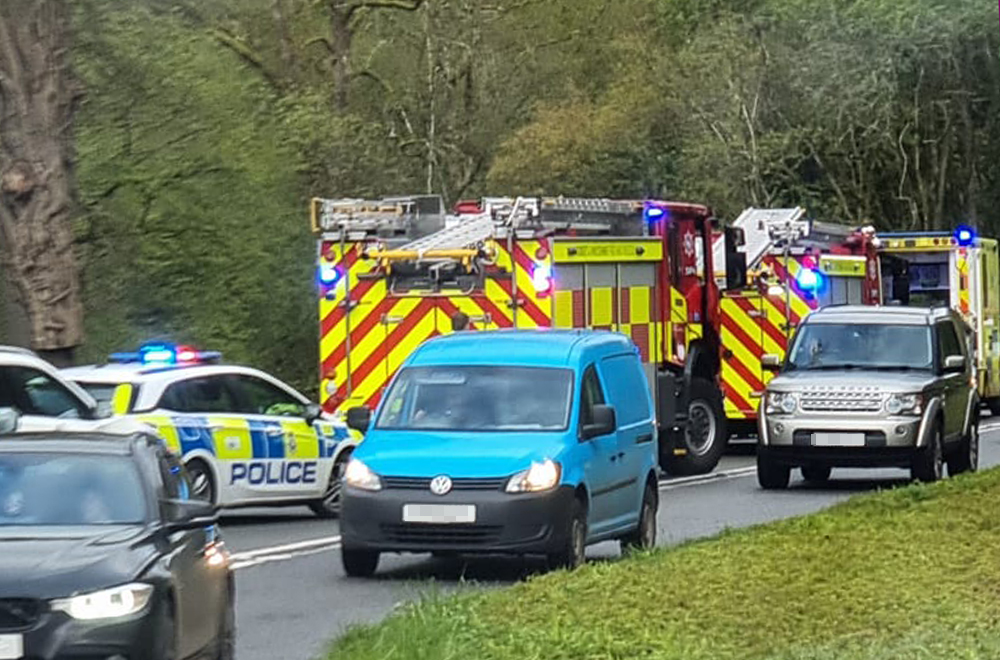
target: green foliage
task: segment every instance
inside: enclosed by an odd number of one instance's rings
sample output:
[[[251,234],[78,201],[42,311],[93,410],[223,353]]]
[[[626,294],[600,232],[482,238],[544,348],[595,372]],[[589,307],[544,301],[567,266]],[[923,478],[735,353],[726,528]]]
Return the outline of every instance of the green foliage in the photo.
[[[1000,568],[994,560],[1000,537],[1000,517],[994,503],[1000,492],[1000,470],[931,485],[918,485],[854,499],[820,514],[735,532],[618,562],[593,563],[576,572],[548,574],[502,591],[420,603],[379,625],[354,629],[327,655],[330,660],[429,658],[649,658],[687,660],[887,660],[891,658],[994,658],[1000,645],[998,629]]]

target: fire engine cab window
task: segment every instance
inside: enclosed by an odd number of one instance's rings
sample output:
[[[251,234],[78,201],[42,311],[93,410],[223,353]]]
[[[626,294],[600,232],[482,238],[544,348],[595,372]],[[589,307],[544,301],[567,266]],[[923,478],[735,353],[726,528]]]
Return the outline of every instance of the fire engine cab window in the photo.
[[[238,411],[248,414],[291,416],[303,416],[305,406],[289,393],[274,385],[256,377],[245,375],[238,375],[231,382],[234,387],[236,395],[239,401]]]
[[[588,425],[593,423],[593,407],[597,405],[603,405],[605,400],[600,382],[595,368],[592,366],[585,371],[582,382],[581,389],[581,427]]]
[[[232,412],[236,411],[236,405],[223,377],[214,376],[188,380],[175,383],[168,387],[161,399],[159,407],[173,411],[195,413]]]
[[[80,418],[83,412],[80,402],[62,385],[41,371],[25,367],[7,367],[0,370],[0,407],[12,407],[24,414],[68,418]]]
[[[463,431],[563,430],[567,428],[572,396],[572,371],[552,368],[472,366],[466,367],[415,367],[402,370],[391,387],[376,425],[380,429],[409,429]]]

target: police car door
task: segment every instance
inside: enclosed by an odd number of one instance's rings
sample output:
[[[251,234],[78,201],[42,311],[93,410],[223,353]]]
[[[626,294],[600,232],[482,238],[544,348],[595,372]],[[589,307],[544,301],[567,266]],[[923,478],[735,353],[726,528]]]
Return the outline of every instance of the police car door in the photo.
[[[327,442],[320,443],[316,431],[304,418],[306,404],[289,391],[265,379],[249,374],[234,374],[231,380],[241,411],[247,419],[254,434],[262,433],[266,439],[267,465],[262,483],[259,469],[251,465],[246,476],[255,487],[266,488],[269,494],[293,497],[320,497],[325,490],[332,465],[332,452]]]

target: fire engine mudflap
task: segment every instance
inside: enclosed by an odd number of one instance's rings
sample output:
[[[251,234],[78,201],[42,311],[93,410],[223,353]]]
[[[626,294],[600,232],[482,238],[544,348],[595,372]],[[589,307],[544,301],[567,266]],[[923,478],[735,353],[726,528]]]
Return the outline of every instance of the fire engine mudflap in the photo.
[[[715,469],[728,439],[720,372],[720,290],[713,276],[712,245],[714,218],[706,206],[672,202],[563,198],[486,198],[458,216],[446,216],[439,198],[420,196],[375,200],[313,200],[312,214],[318,245],[321,334],[321,400],[328,410],[346,410],[356,406],[374,407],[399,365],[424,339],[452,331],[452,319],[459,312],[469,319],[469,331],[545,327],[607,329],[625,334],[634,341],[656,395],[662,468],[675,474],[703,474]],[[740,270],[736,241],[727,241],[727,280],[745,284],[745,266]]]

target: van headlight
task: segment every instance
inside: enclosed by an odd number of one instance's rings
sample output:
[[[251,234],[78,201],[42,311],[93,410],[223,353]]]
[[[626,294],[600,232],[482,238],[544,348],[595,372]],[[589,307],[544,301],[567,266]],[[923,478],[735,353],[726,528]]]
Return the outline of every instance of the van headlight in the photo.
[[[766,414],[789,414],[794,413],[797,407],[797,397],[794,393],[782,392],[768,392],[766,395]]]
[[[923,395],[919,393],[895,393],[890,395],[886,402],[885,407],[887,413],[891,415],[921,415],[923,410]]]
[[[533,462],[530,468],[514,475],[508,482],[505,489],[509,493],[518,493],[541,492],[553,489],[559,484],[561,476],[561,464],[548,459],[542,462]]]
[[[78,620],[118,619],[137,614],[146,607],[154,591],[154,586],[143,583],[133,583],[113,588],[52,601],[51,608],[56,611],[61,611]]]
[[[380,477],[368,468],[364,463],[357,459],[352,458],[349,462],[344,473],[344,480],[346,484],[352,487],[368,491],[378,491],[382,489],[382,485]]]

